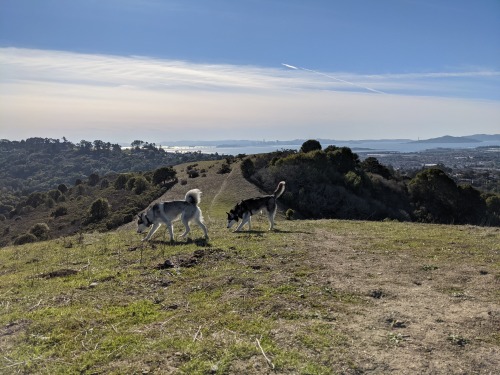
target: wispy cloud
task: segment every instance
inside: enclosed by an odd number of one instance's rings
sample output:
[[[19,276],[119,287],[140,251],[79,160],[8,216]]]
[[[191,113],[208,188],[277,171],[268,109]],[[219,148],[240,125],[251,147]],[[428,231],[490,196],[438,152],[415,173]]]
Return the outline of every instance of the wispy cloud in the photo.
[[[201,64],[136,56],[127,57],[11,48],[0,48],[0,137],[17,139],[33,136],[104,138],[116,141],[132,140],[142,136],[146,139],[227,138],[263,138],[328,137],[343,139],[375,137],[421,137],[448,134],[467,134],[473,131],[494,132],[500,122],[499,89],[500,73],[492,71],[425,73],[411,73],[404,75],[360,75],[338,72],[319,72],[286,64],[271,68],[248,66]],[[484,127],[477,130],[477,123]],[[379,91],[390,95],[378,95]]]

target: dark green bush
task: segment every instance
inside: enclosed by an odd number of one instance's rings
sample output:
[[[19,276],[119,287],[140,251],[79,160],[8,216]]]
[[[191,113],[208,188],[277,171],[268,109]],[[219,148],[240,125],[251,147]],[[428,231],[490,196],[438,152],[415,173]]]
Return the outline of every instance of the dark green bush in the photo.
[[[36,224],[30,228],[29,233],[30,233],[35,236],[38,240],[46,240],[50,237],[49,236],[50,229],[46,223],[38,223]]]
[[[68,212],[68,211],[67,207],[63,206],[59,206],[51,213],[51,217],[52,216],[56,218],[67,214]]]
[[[32,243],[37,241],[37,237],[30,233],[26,233],[21,235],[14,240],[14,245],[20,245],[28,243]]]
[[[109,213],[110,209],[108,200],[105,198],[98,198],[98,199],[94,201],[89,209],[88,214],[88,221],[91,222],[97,222],[103,219],[109,215]]]
[[[129,177],[125,174],[120,174],[116,180],[115,181],[114,186],[116,190],[121,190],[125,189],[128,178]]]

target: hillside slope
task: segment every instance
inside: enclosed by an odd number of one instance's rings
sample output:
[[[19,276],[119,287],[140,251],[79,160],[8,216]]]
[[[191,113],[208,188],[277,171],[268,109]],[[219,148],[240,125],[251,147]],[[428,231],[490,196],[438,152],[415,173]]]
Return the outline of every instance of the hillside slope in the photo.
[[[183,199],[187,191],[197,188],[202,191],[200,208],[201,208],[208,227],[212,225],[225,225],[227,216],[226,213],[237,203],[243,199],[264,195],[271,194],[272,191],[266,192],[262,191],[257,187],[243,178],[240,167],[240,160],[230,164],[231,172],[222,174],[218,172],[225,161],[203,161],[195,163],[186,163],[175,166],[179,180],[184,181],[184,183],[178,183],[159,198],[152,202]],[[200,176],[195,178],[188,178],[188,167],[200,171]],[[284,217],[283,212],[285,208],[278,200],[278,208],[277,217]],[[135,222],[126,225],[122,228],[127,229],[135,228]]]

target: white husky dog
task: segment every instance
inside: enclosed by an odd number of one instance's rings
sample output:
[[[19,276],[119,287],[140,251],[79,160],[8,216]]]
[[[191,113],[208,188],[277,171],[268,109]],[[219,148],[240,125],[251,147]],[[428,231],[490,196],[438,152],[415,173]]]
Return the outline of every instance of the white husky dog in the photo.
[[[204,231],[205,239],[208,239],[208,234],[206,226],[204,225],[202,213],[199,207],[201,191],[198,189],[192,189],[186,193],[184,200],[168,201],[156,203],[149,207],[146,211],[139,214],[137,223],[138,227],[137,232],[142,233],[152,226],[149,232],[142,241],[148,241],[163,223],[167,226],[170,236],[170,242],[174,240],[173,228],[172,225],[174,221],[181,220],[185,227],[185,231],[181,237],[187,236],[190,231],[189,222],[194,220],[200,227]]]

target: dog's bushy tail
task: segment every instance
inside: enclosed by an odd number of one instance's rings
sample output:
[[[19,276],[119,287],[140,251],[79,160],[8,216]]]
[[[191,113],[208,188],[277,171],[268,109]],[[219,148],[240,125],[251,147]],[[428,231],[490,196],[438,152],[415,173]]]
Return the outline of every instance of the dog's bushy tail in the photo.
[[[200,205],[199,204],[201,200],[201,194],[202,192],[198,189],[192,189],[187,192],[185,196],[185,201],[192,204],[196,205]]]
[[[285,181],[280,181],[276,189],[273,194],[275,198],[279,198],[283,193],[285,190]]]

